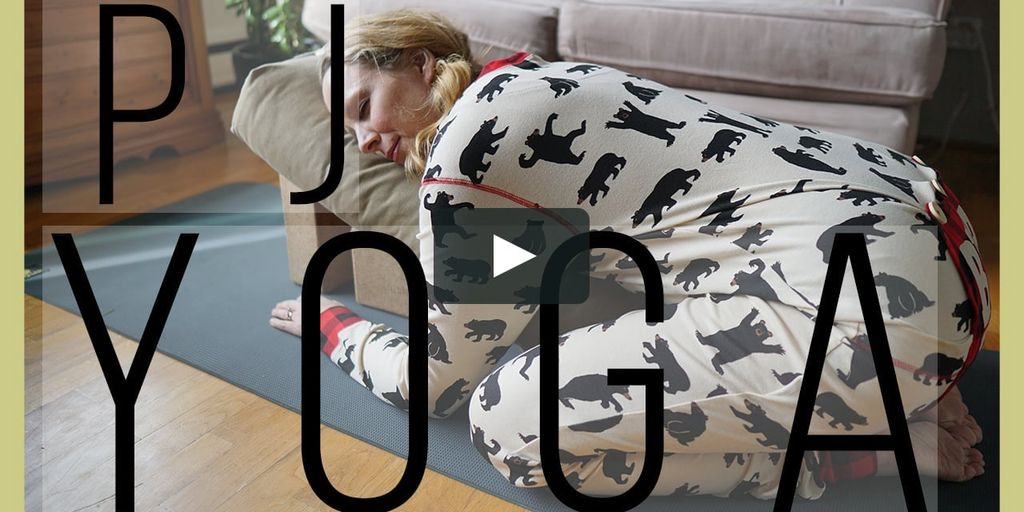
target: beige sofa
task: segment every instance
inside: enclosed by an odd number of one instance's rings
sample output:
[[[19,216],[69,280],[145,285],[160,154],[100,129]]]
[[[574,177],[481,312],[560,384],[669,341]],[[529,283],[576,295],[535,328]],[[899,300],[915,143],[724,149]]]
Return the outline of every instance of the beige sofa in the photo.
[[[548,59],[590,62],[626,69],[672,87],[699,91],[709,101],[789,123],[811,126],[874,141],[911,154],[914,149],[921,102],[931,96],[941,75],[945,54],[945,20],[950,0],[365,0],[361,1],[307,0],[302,18],[307,28],[326,41],[330,38],[329,3],[346,3],[346,17],[402,7],[424,7],[444,13],[470,36],[477,59],[485,62],[523,49]]]
[[[346,3],[346,17],[401,7],[424,7],[444,13],[470,36],[475,57],[482,63],[524,49],[548,59],[583,61],[615,66],[694,93],[707,100],[767,118],[851,135],[913,153],[920,103],[931,95],[941,74],[945,50],[945,19],[949,0],[374,0],[370,1],[306,0],[302,21],[318,38],[331,40],[329,2]],[[319,94],[315,58],[309,56],[255,70],[248,78],[231,128],[282,175],[282,190],[311,189],[322,182],[330,158],[328,114],[315,96]],[[321,220],[335,214],[357,229],[371,229],[395,235],[416,252],[416,184],[398,180],[395,164],[376,156],[359,154],[350,135],[345,138],[346,170],[340,190],[318,205],[296,206],[285,203],[292,277],[298,283],[310,255],[327,238],[345,229]],[[356,250],[349,263],[338,262],[332,284],[354,280],[359,303],[406,315],[405,283],[395,262],[375,251]],[[307,130],[309,136],[296,139],[306,146],[283,145],[262,126]],[[295,102],[295,96],[315,99]]]

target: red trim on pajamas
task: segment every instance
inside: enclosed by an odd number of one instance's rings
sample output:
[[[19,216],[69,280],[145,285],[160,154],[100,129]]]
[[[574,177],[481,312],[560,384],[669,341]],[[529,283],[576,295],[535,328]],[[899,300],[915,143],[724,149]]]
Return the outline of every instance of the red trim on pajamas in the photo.
[[[818,451],[819,467],[818,475],[821,479],[829,484],[834,484],[840,481],[860,479],[875,475],[877,471],[877,454],[873,451]]]
[[[518,64],[526,60],[531,54],[527,52],[519,51],[510,56],[503,59],[498,59],[488,62],[482,69],[478,77],[479,78],[495,70],[505,66]]]
[[[334,306],[323,311],[320,315],[320,326],[322,350],[326,355],[330,356],[336,348],[340,342],[340,335],[341,331],[350,326],[364,320],[345,306]]]
[[[960,205],[959,200],[948,185],[940,181],[944,193],[936,195],[940,205],[947,219],[946,224],[939,224],[947,249],[947,253],[951,258],[959,273],[972,309],[973,317],[970,327],[973,339],[966,359],[955,377],[943,394],[939,397],[940,401],[950,392],[973,362],[982,345],[985,329],[981,299],[981,292],[976,278],[963,261],[963,255],[960,251],[961,244],[965,241],[969,241],[964,223],[958,212]],[[986,272],[983,261],[978,261],[982,272]]]

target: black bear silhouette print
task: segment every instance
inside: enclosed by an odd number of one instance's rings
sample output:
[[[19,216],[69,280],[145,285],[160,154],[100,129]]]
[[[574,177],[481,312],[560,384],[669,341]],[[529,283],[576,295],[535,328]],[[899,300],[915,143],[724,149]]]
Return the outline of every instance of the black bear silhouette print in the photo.
[[[858,413],[846,404],[839,395],[831,392],[826,392],[817,396],[815,404],[817,408],[815,412],[818,416],[824,418],[826,413],[832,418],[829,424],[830,427],[838,429],[840,424],[845,431],[849,431],[853,430],[853,425],[860,425],[864,426],[868,425],[867,418]]]
[[[450,233],[456,234],[463,239],[468,239],[474,237],[476,233],[469,233],[455,222],[455,212],[462,208],[474,209],[474,205],[468,202],[456,203],[451,202],[453,196],[443,191],[439,191],[433,203],[428,202],[432,193],[425,194],[423,201],[423,208],[427,209],[430,213],[435,246],[441,248],[447,248],[443,241],[444,237]]]
[[[974,312],[969,300],[965,300],[955,305],[952,314],[952,316],[958,319],[957,327],[957,331],[970,332],[972,323],[974,320]]]
[[[507,326],[506,321],[499,319],[481,320],[473,319],[463,325],[470,330],[463,336],[467,339],[472,338],[471,342],[480,342],[485,336],[489,342],[500,340],[504,333]]]
[[[589,64],[581,64],[571,68],[566,71],[569,73],[578,72],[584,75],[588,75],[592,72],[596,70],[601,69],[601,66]]]
[[[700,485],[699,484],[691,486],[689,482],[684,482],[684,484],[676,489],[673,493],[669,496],[674,498],[677,497],[682,497],[698,495],[700,491]]]
[[[598,195],[600,192],[601,198],[606,197],[610,189],[606,181],[610,178],[614,180],[627,163],[626,159],[613,153],[606,153],[597,160],[593,169],[586,179],[583,184],[578,190],[578,198],[577,205],[581,204],[588,199],[591,206],[596,206],[599,199]]]
[[[555,99],[568,94],[573,90],[580,87],[579,83],[573,80],[569,79],[554,77],[541,77],[541,80],[548,82],[549,86],[555,93]]]
[[[749,262],[749,266],[753,269],[752,272],[739,271],[735,273],[729,285],[738,287],[733,292],[726,294],[716,294],[709,296],[713,303],[718,303],[738,295],[756,297],[769,301],[779,302],[780,300],[776,292],[764,279],[762,275],[766,267],[765,263],[760,258],[755,258]]]
[[[523,360],[523,364],[520,369],[519,373],[523,379],[529,381],[530,379],[528,372],[534,361],[540,355],[539,348],[534,350],[528,350],[520,356]],[[563,344],[560,337],[560,341],[559,345]]]
[[[755,120],[763,125],[768,127],[773,128],[780,126],[780,123],[773,120],[763,118],[749,114],[744,113],[743,115]]]
[[[846,220],[839,224],[827,228],[818,238],[816,244],[817,249],[822,252],[822,261],[827,264],[829,260],[835,236],[839,233],[861,233],[865,235],[866,243],[871,244],[876,240],[871,237],[880,237],[885,238],[893,235],[895,233],[883,231],[875,226],[886,217],[868,212]]]
[[[915,216],[921,223],[911,225],[910,229],[912,233],[916,234],[921,231],[927,232],[933,235],[937,241],[937,249],[938,253],[933,259],[937,261],[945,261],[947,258],[947,247],[942,232],[939,228],[937,223],[932,220],[926,215],[922,213],[916,213]]]
[[[495,96],[500,95],[504,90],[503,85],[517,77],[518,75],[507,73],[503,73],[495,76],[481,90],[478,94],[476,102],[478,103],[485,98],[488,102],[492,102]]]
[[[473,136],[461,154],[459,164],[461,173],[469,178],[473,183],[478,184],[482,182],[482,174],[488,171],[492,162],[483,163],[485,155],[494,155],[499,148],[497,142],[503,138],[510,128],[506,126],[501,132],[493,132],[497,123],[497,115],[481,124],[480,128]]]
[[[750,313],[742,319],[737,326],[706,336],[695,330],[699,343],[718,349],[711,361],[715,369],[720,375],[725,375],[722,365],[737,361],[756,353],[776,354],[781,355],[786,353],[781,345],[770,345],[763,342],[773,335],[767,328],[763,319],[755,324],[753,320],[757,317],[759,311],[753,307]]]
[[[457,303],[461,300],[450,290],[430,284],[428,284],[428,306],[430,310],[436,310],[445,315],[452,315],[445,307],[445,303]]]
[[[446,341],[433,323],[428,323],[428,333],[427,337],[428,345],[428,354],[430,358],[448,364],[453,364],[449,359],[449,355],[446,348]]]
[[[745,139],[747,135],[743,133],[727,129],[722,129],[715,134],[710,142],[701,154],[703,163],[713,158],[719,163],[723,163],[726,156],[732,156],[736,153],[736,149],[731,146],[734,144],[738,145]]]
[[[887,164],[883,161],[881,156],[874,149],[864,146],[859,143],[854,143],[854,146],[860,158],[870,163],[878,165],[882,167],[887,167]]]
[[[430,149],[428,153],[428,160],[432,158],[435,150],[441,141],[451,124],[457,119],[457,115],[443,125],[438,128],[432,141]],[[437,166],[438,168],[441,166]]]
[[[525,142],[527,146],[533,150],[533,154],[528,158],[525,153],[519,156],[519,165],[523,168],[533,167],[540,159],[554,163],[577,165],[583,160],[586,152],[584,151],[577,155],[573,153],[571,147],[575,139],[586,132],[586,120],[582,121],[581,127],[570,132],[565,135],[558,135],[553,132],[553,123],[558,117],[558,113],[553,113],[548,116],[543,134],[539,129],[535,129],[527,138]]]
[[[488,282],[491,271],[490,264],[485,260],[468,259],[455,257],[449,257],[442,261],[449,268],[443,273],[447,277],[452,277],[453,281],[458,282],[462,282],[464,278],[469,277],[468,283],[474,283],[483,284]]]
[[[700,227],[698,231],[705,234],[716,236],[719,234],[719,229],[727,226],[742,219],[744,215],[733,216],[737,209],[745,203],[751,196],[749,195],[737,201],[733,201],[734,196],[738,189],[733,190],[720,193],[712,203],[703,211],[699,217],[703,217],[711,215],[716,215],[708,224]]]
[[[824,155],[828,153],[832,148],[832,143],[828,141],[808,136],[801,136],[798,142],[799,145],[810,150],[817,150]]]
[[[743,453],[725,453],[723,457],[724,462],[727,469],[734,463],[740,466],[742,466],[747,462]]]
[[[794,125],[793,127],[798,130],[801,131],[810,133],[815,134],[815,135],[820,134],[820,131],[811,128]]]
[[[682,445],[687,446],[706,431],[706,426],[708,417],[696,402],[691,402],[690,413],[676,412],[671,410],[665,409],[663,413],[664,426],[667,432]]]
[[[525,308],[524,313],[530,314],[535,311],[540,301],[540,287],[527,285],[513,292],[513,295],[521,300],[514,305],[514,310],[520,310],[521,308]]]
[[[759,222],[754,225],[747,228],[742,236],[731,243],[747,251],[753,252],[750,248],[751,245],[762,246],[766,243],[768,238],[775,232],[771,229],[762,230],[762,223]]]
[[[618,484],[623,485],[628,483],[628,476],[632,474],[637,463],[626,465],[626,452],[620,450],[595,448],[594,451],[598,453],[604,453],[604,458],[602,462],[602,473],[613,480]]]
[[[620,423],[624,415],[618,414],[603,418],[569,425],[568,428],[572,431],[597,433],[606,431]]]
[[[792,190],[786,190],[784,189],[771,195],[770,198],[774,198],[781,197],[792,194],[797,193],[805,192],[805,188],[806,184],[814,181],[810,179],[801,179],[795,185]]]
[[[647,240],[658,239],[671,238],[671,237],[675,230],[675,228],[669,228],[662,230],[656,230],[636,235],[632,238],[639,240]]]
[[[933,353],[926,356],[920,368],[914,371],[913,375],[914,381],[921,381],[926,385],[932,385],[931,379],[936,378],[934,385],[939,386],[953,381],[953,374],[957,372],[963,365],[964,361],[962,358],[953,358],[941,353]]]
[[[898,201],[895,199],[886,195],[863,190],[844,190],[836,199],[840,201],[845,200],[851,200],[854,206],[861,206],[864,202],[868,203],[868,206],[876,206],[878,201],[887,202]]]
[[[627,81],[622,83],[622,84],[628,92],[643,102],[648,105],[661,94],[662,91],[656,89],[648,88],[636,85],[629,81]]]
[[[480,427],[473,425],[472,440],[474,446],[481,455],[487,460],[488,455],[495,455],[501,451],[501,446],[496,440],[492,439],[489,442],[485,441],[485,433]]]
[[[810,171],[821,172],[839,175],[843,175],[848,171],[842,167],[836,168],[822,161],[815,158],[812,154],[800,148],[793,151],[789,150],[782,145],[773,149],[772,152],[787,162],[793,165]]]
[[[523,485],[528,486],[537,485],[529,471],[541,466],[540,463],[532,463],[528,460],[514,455],[506,455],[503,460],[509,471],[508,479],[511,485],[515,485],[517,480],[522,479]]]
[[[501,396],[501,389],[498,380],[500,374],[504,366],[489,375],[483,382],[481,386],[481,393],[478,397],[483,410],[488,411],[500,402]]]
[[[691,384],[688,376],[677,360],[669,347],[667,340],[655,334],[654,343],[643,341],[642,346],[648,353],[641,354],[645,361],[663,369],[664,389],[666,393],[672,394],[689,390]]]
[[[771,372],[778,382],[784,386],[789,384],[802,374],[801,373],[793,372],[778,373],[778,371],[772,368]]]
[[[547,66],[541,66],[529,60],[526,60],[521,62],[513,65],[516,67],[525,70],[537,70]]]
[[[675,277],[673,284],[676,285],[682,284],[684,290],[689,291],[698,287],[700,278],[705,278],[710,276],[716,271],[720,269],[720,264],[713,260],[705,258],[697,258],[689,262],[682,272]]]
[[[699,122],[728,125],[739,129],[757,134],[767,139],[771,131],[760,128],[744,122],[733,119],[714,110],[707,110],[709,111],[697,121]]]
[[[753,490],[760,487],[759,476],[759,472],[755,472],[751,477],[751,479],[742,481],[729,493],[729,498],[738,498],[746,496]]]
[[[744,404],[748,412],[743,412],[731,406],[730,408],[735,416],[748,423],[744,427],[749,433],[760,434],[764,437],[756,440],[763,446],[785,450],[791,433],[781,424],[769,418],[763,408],[748,399],[744,399]]]
[[[545,251],[546,247],[546,239],[543,229],[544,221],[540,220],[526,220],[526,226],[521,234],[511,240],[513,244],[534,254],[539,254]]]
[[[918,166],[912,159],[901,153],[895,151],[891,149],[887,149],[888,152],[891,158],[902,165],[905,166],[909,165],[915,168]]]
[[[443,170],[441,165],[438,164],[426,170],[423,177],[423,180],[432,179],[440,176]]]
[[[884,287],[888,302],[887,309],[892,319],[908,317],[925,309],[936,303],[931,300],[911,282],[901,277],[884,273],[880,273],[874,277],[876,287]]]
[[[621,108],[612,116],[618,121],[608,121],[605,125],[606,129],[614,128],[618,129],[633,130],[666,141],[666,146],[671,147],[676,137],[668,131],[682,129],[686,124],[685,120],[676,123],[653,116],[643,112],[627,100],[623,103],[626,108]]]
[[[867,169],[891,185],[895,187],[912,198],[916,201],[918,201],[914,192],[910,181],[903,178],[882,173],[873,168]]]
[[[666,253],[660,260],[656,260],[656,263],[661,273],[666,275],[672,272],[673,265],[668,264],[670,253]],[[617,261],[615,267],[621,270],[633,268],[637,268],[637,265],[631,257],[625,255],[625,257]]]
[[[674,206],[677,202],[672,197],[681,190],[684,196],[691,188],[695,180],[701,175],[700,171],[693,169],[689,170],[677,168],[663,175],[656,184],[641,206],[632,216],[632,226],[635,228],[649,216],[655,218],[651,228],[655,227],[662,219],[662,215]]]
[[[566,408],[575,409],[570,400],[576,400],[588,402],[599,402],[602,408],[614,407],[615,412],[622,412],[623,408],[614,395],[623,395],[627,400],[631,399],[627,385],[609,386],[607,382],[607,376],[599,374],[589,374],[575,377],[559,390],[559,400]]]
[[[728,390],[719,384],[712,391],[708,393],[707,398],[711,398],[717,396],[729,394]]]
[[[391,403],[396,407],[403,410],[408,410],[408,401],[404,398],[402,396],[399,388],[396,387],[395,391],[389,392],[383,392],[382,397],[387,400]]]
[[[469,383],[469,381],[461,378],[459,378],[442,392],[435,402],[435,406],[433,414],[436,416],[447,416],[448,411],[470,393],[470,390],[464,389]]]
[[[874,379],[877,375],[873,360],[869,342],[866,334],[860,334],[844,341],[843,344],[851,349],[853,352],[848,373],[837,369],[837,374],[841,381],[852,389],[856,389],[861,383]]]
[[[496,346],[486,354],[488,356],[484,363],[491,364],[496,364],[505,354],[512,346]]]

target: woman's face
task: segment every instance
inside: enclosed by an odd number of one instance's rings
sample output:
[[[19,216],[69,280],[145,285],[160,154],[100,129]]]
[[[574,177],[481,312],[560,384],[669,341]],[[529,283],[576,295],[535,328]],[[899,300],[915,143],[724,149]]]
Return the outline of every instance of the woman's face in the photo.
[[[344,77],[345,81],[343,107],[345,126],[354,132],[361,152],[379,154],[402,165],[415,142],[416,134],[436,120],[439,114],[426,104],[435,74],[435,59],[428,50],[408,50],[404,58],[405,65],[397,69],[378,71],[372,64],[344,65]]]

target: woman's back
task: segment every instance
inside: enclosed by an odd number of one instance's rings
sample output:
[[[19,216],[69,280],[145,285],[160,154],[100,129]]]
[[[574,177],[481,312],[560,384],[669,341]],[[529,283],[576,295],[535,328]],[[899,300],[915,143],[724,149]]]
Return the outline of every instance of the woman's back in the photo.
[[[907,284],[933,297],[941,276],[957,276],[950,260],[939,256],[937,231],[924,206],[937,198],[931,182],[936,172],[889,148],[835,134],[768,120],[706,103],[700,99],[610,67],[568,62],[548,63],[531,55],[525,62],[491,71],[471,84],[442,123],[428,165],[420,196],[439,191],[495,196],[488,206],[509,208],[535,204],[545,208],[579,207],[589,213],[592,229],[611,229],[643,240],[664,273],[666,300],[709,293],[724,300],[732,294],[755,295],[805,309],[813,315],[821,290],[832,239],[836,232],[863,232],[867,236],[873,268],[897,275],[903,288]],[[612,276],[627,288],[642,289],[638,271],[622,254],[594,252],[594,276]],[[925,309],[913,311],[909,320],[929,332],[954,318]],[[847,285],[836,319],[862,318],[854,288]],[[423,211],[421,230],[429,227],[429,214]]]

